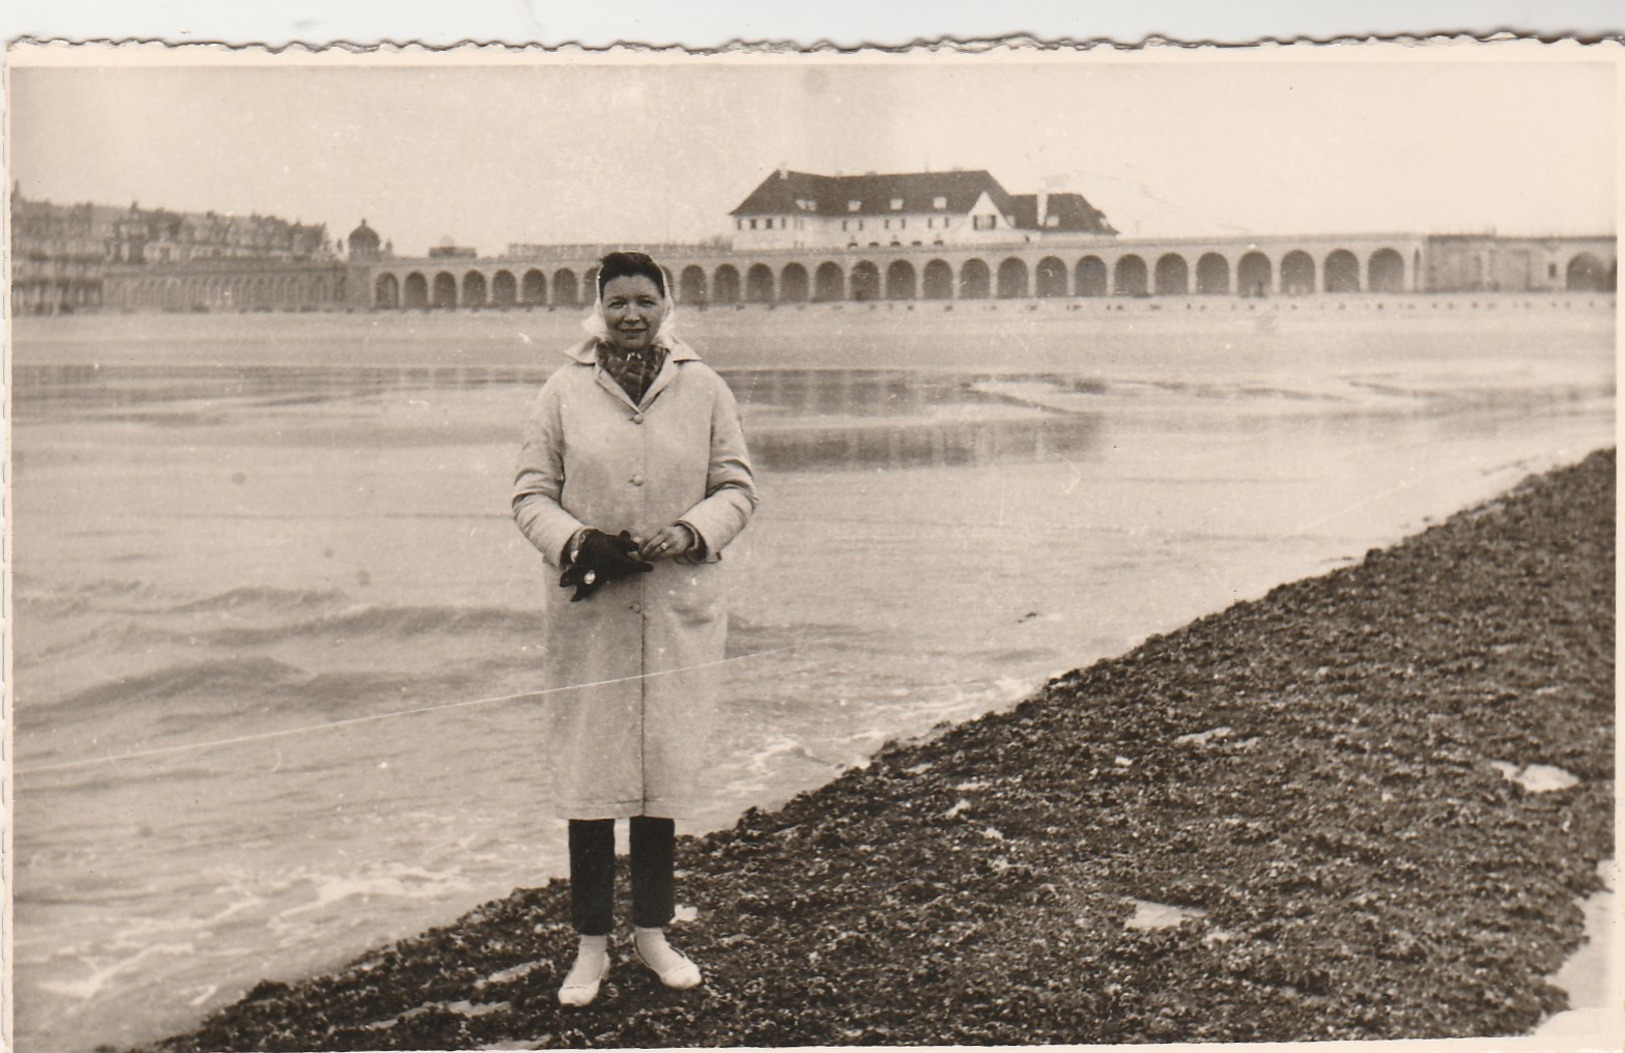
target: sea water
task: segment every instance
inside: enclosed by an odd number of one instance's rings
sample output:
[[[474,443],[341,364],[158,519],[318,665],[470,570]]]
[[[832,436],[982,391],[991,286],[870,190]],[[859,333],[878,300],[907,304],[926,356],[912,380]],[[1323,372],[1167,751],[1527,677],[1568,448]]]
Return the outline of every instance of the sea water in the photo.
[[[13,379],[14,972],[17,1046],[48,1051],[140,1042],[186,1027],[264,978],[296,979],[563,871],[562,828],[537,798],[539,617],[552,578],[506,516],[518,427],[552,360],[530,355],[533,338],[511,320],[439,317],[407,322],[363,318],[78,319],[20,330]],[[1614,442],[1611,302],[1499,302],[1496,311],[1397,298],[1345,325],[1328,298],[1256,314],[1162,315],[991,314],[788,317],[764,311],[691,319],[691,331],[740,396],[764,494],[759,516],[726,555],[734,602],[714,807],[686,830],[723,828],[748,806],[772,807],[867,759],[881,744],[1014,704],[1045,680],[1281,583],[1341,566],[1542,470]]]

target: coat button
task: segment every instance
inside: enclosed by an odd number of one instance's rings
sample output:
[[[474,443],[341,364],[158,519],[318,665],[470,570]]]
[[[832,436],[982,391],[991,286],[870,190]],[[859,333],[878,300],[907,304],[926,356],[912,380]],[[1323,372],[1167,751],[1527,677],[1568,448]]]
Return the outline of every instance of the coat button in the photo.
[[[640,413],[633,415],[632,419],[633,423],[640,424],[644,422],[644,415]]]
[[[641,474],[631,477],[630,482],[634,485],[641,486],[644,482],[644,478]]]
[[[641,613],[642,607],[640,603],[635,602],[630,605],[630,610],[634,613]]]

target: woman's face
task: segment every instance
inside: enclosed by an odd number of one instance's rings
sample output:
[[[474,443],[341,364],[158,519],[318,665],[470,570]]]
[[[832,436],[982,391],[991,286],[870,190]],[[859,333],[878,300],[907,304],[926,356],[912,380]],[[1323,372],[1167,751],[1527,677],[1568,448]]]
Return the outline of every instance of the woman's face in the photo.
[[[641,351],[649,347],[669,309],[669,304],[651,279],[642,275],[627,275],[614,278],[607,282],[602,293],[604,317],[610,341],[622,351]]]

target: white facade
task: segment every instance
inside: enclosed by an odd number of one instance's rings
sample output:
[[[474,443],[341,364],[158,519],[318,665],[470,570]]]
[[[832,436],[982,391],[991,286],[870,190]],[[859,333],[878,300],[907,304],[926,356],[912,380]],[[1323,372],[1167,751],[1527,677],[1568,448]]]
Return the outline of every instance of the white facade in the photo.
[[[1045,231],[1016,229],[1014,217],[1001,212],[989,194],[983,192],[968,211],[950,211],[947,194],[934,198],[932,211],[905,211],[903,198],[891,198],[885,203],[896,207],[878,215],[858,199],[845,202],[846,212],[819,213],[817,202],[807,198],[797,199],[795,211],[773,215],[733,217],[732,244],[737,251],[801,249],[829,249],[945,246],[950,247],[1027,243],[1042,239]],[[1078,234],[1068,234],[1068,240],[1077,241]]]

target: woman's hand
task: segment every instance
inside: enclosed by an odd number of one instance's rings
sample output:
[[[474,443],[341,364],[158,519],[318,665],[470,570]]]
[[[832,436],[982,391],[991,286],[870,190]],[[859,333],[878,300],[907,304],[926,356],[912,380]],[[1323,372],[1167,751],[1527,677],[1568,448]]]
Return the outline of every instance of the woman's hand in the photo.
[[[698,545],[691,529],[682,524],[673,524],[660,530],[652,537],[643,542],[638,553],[641,558],[646,560],[659,559],[674,559],[691,551]]]
[[[569,565],[560,578],[559,586],[576,588],[570,602],[576,602],[587,598],[607,581],[650,572],[654,569],[652,565],[635,558],[638,545],[626,530],[614,537],[590,528],[583,531],[579,541],[572,543]]]

